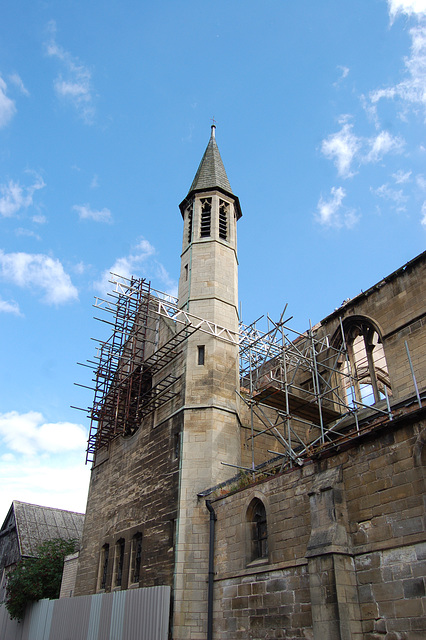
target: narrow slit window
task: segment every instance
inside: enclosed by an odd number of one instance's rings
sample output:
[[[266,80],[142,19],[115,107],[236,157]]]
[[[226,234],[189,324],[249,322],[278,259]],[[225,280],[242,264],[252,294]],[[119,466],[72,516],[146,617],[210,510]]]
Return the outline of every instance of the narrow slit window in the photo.
[[[201,217],[200,236],[201,238],[206,237],[210,237],[211,233],[211,198],[201,199]]]
[[[105,544],[102,548],[101,561],[102,565],[101,566],[101,580],[100,587],[103,591],[106,587],[109,555],[109,545]]]
[[[191,243],[192,239],[193,219],[192,205],[191,207],[187,209],[188,229],[188,243]]]
[[[203,345],[198,345],[198,365],[204,365],[205,363],[205,346]]]
[[[219,238],[226,240],[228,239],[228,206],[226,202],[220,200],[219,207]]]
[[[124,539],[120,539],[116,544],[116,556],[115,560],[116,564],[115,581],[115,586],[120,587],[122,584],[123,569],[124,563],[125,541]]]
[[[189,280],[188,279],[188,265],[185,265],[184,269],[185,277],[185,281]]]
[[[142,558],[142,533],[138,532],[134,536],[132,540],[131,559],[131,583],[137,583],[140,581],[140,577]]]

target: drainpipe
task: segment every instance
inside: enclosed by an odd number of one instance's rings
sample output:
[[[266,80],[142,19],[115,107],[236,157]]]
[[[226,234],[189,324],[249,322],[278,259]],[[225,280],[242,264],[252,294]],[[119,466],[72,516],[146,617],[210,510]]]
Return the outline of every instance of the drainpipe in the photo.
[[[207,628],[207,640],[212,640],[213,636],[213,598],[214,576],[214,546],[215,524],[217,517],[215,512],[211,504],[210,500],[206,500],[206,506],[210,514],[209,544],[208,578],[208,605]]]

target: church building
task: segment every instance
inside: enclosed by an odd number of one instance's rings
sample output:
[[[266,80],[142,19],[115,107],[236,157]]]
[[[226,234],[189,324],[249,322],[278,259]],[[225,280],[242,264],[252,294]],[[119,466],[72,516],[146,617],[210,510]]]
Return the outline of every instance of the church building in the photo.
[[[425,636],[425,517],[423,500],[425,476],[426,314],[424,299],[426,251],[301,334],[290,329],[284,316],[266,329],[240,323],[238,308],[237,224],[242,215],[238,197],[233,193],[218,148],[213,124],[210,139],[188,193],[180,205],[183,233],[178,299],[156,290],[144,279],[112,277],[114,288],[112,302],[98,299],[95,304],[112,318],[112,336],[98,347],[95,369],[95,391],[88,448],[92,472],[74,595],[83,595],[165,585],[171,587],[170,638],[177,640],[271,639],[354,640],[419,640]]]

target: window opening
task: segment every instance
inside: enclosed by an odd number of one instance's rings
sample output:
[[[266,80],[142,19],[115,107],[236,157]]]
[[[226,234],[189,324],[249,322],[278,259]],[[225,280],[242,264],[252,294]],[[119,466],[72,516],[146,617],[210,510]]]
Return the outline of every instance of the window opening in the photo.
[[[206,198],[201,200],[201,219],[200,236],[201,238],[206,237],[210,237],[211,233],[211,206],[212,198]]]
[[[138,583],[140,580],[140,575],[142,556],[142,533],[138,532],[132,539],[132,572],[131,570],[132,583]]]
[[[124,561],[125,543],[125,539],[121,539],[116,543],[115,564],[116,562],[115,577],[115,586],[120,587],[122,584],[122,580]]]
[[[185,281],[189,280],[188,279],[188,265],[185,265],[184,270],[185,277]]]
[[[266,558],[268,557],[268,546],[267,525],[266,510],[264,505],[260,500],[256,498],[252,502],[248,510],[247,517],[250,528],[250,538],[251,548],[250,561]]]
[[[188,229],[188,243],[191,243],[192,239],[193,219],[193,217],[192,204],[191,207],[187,209]]]
[[[355,408],[359,404],[371,406],[388,396],[392,395],[387,365],[383,345],[376,329],[368,320],[358,319],[353,322],[345,332],[347,336],[348,361],[343,364],[342,370],[345,375],[344,392],[348,406]]]
[[[109,555],[109,546],[110,545],[106,544],[102,547],[102,556],[101,554],[102,562],[102,572],[100,588],[104,590],[106,586],[107,576],[108,565]]]
[[[219,238],[227,240],[228,230],[228,204],[220,199],[219,206]]]
[[[203,345],[198,345],[198,365],[204,365],[205,363],[205,346]]]

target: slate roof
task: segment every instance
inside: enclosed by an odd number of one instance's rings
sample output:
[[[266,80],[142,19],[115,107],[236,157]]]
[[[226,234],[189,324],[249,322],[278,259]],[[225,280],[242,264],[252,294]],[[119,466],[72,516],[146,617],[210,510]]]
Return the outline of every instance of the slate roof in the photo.
[[[191,195],[195,192],[219,189],[225,193],[233,197],[236,209],[237,219],[241,218],[242,214],[238,197],[234,195],[229,182],[220,154],[215,138],[215,125],[211,126],[211,136],[208,144],[186,198],[182,202],[179,206],[183,217],[185,208],[190,200]]]
[[[13,501],[4,525],[2,529],[5,527],[6,523],[10,523],[12,512],[14,516],[20,551],[22,557],[36,555],[36,549],[39,544],[45,541],[57,538],[81,540],[82,536],[84,520],[84,514],[26,503],[17,501]]]
[[[217,187],[232,195],[233,194],[219,151],[215,138],[215,126],[213,125],[211,129],[211,136],[208,144],[191,186],[189,192],[209,189]]]

